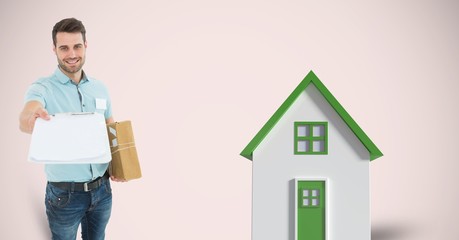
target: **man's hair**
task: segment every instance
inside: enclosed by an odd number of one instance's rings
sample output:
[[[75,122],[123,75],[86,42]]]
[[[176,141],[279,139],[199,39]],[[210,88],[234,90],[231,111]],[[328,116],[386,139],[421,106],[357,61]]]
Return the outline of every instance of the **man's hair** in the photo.
[[[74,18],[68,18],[62,20],[55,24],[52,31],[52,37],[54,46],[56,46],[56,36],[58,32],[75,33],[81,32],[83,39],[84,42],[86,42],[86,35],[85,37],[86,32],[85,28],[82,22]]]

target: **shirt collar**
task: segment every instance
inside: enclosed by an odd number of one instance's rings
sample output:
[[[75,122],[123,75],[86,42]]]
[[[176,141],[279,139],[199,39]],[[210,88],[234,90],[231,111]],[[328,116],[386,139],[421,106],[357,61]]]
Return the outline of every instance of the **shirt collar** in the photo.
[[[58,66],[57,69],[55,71],[55,75],[57,78],[60,83],[65,84],[71,81],[71,79],[62,72],[62,71]],[[83,83],[89,80],[89,79],[83,70],[82,73],[82,80],[81,78],[80,83]]]

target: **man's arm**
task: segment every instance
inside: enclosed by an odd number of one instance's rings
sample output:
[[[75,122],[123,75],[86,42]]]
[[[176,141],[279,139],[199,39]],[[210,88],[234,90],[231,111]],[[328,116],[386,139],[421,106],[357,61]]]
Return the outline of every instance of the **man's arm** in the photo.
[[[47,120],[51,119],[50,118],[48,114],[48,113],[41,103],[37,101],[30,101],[25,104],[25,105],[19,117],[19,127],[21,131],[27,133],[31,134],[33,131],[34,126],[37,118],[41,118]]]
[[[110,118],[106,119],[106,124],[112,123],[115,122],[113,118],[114,117],[108,117]]]

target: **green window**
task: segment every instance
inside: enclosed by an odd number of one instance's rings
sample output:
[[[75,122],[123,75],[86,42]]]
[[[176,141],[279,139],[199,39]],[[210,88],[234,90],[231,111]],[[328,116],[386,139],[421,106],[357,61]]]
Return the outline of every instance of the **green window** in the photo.
[[[294,145],[294,153],[298,155],[305,154],[328,154],[327,131],[328,126],[327,122],[295,122],[294,127]]]
[[[320,190],[318,189],[302,189],[300,193],[300,207],[320,207]]]

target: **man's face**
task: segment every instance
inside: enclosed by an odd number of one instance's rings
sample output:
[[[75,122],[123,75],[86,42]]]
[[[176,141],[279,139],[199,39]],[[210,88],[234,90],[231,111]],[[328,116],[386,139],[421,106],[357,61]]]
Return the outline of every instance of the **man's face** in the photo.
[[[83,41],[82,35],[80,32],[76,33],[58,32],[56,35],[56,45],[53,49],[56,54],[59,66],[65,72],[69,74],[74,74],[79,72],[82,68],[84,64],[85,60],[85,54],[87,43]]]

